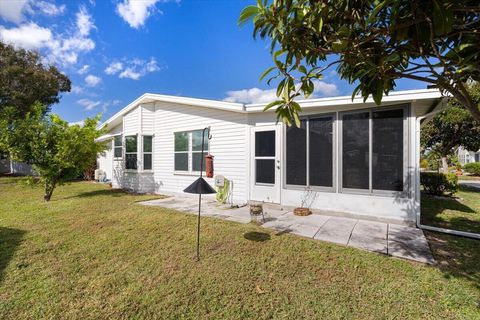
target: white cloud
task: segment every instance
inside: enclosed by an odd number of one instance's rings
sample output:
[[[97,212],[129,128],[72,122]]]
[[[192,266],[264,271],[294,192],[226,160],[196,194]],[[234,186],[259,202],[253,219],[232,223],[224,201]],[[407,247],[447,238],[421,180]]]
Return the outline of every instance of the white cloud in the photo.
[[[250,89],[239,90],[233,91],[227,91],[227,97],[223,100],[229,102],[254,103],[268,103],[279,99],[276,95],[276,89],[268,89],[264,90],[257,88],[252,88]],[[338,89],[336,85],[332,83],[328,83],[321,81],[314,81],[315,87],[314,92],[309,98],[316,98],[320,97],[333,96],[338,94]]]
[[[161,68],[155,58],[151,57],[148,61],[136,58],[131,60],[123,59],[123,62],[116,61],[112,62],[105,70],[105,74],[106,73],[110,75],[119,74],[119,78],[128,78],[134,80],[138,80],[142,77],[149,73],[154,72],[161,70]]]
[[[9,44],[13,44],[14,46],[31,50],[32,49],[39,49],[43,47],[48,46],[53,37],[52,33],[49,29],[41,27],[31,21],[29,24],[24,24],[20,26],[8,29],[0,25],[0,39],[4,42]]]
[[[76,102],[85,108],[84,109],[88,111],[92,110],[101,104],[101,102],[99,101],[93,101],[89,99],[81,99]]]
[[[71,122],[70,121],[69,126],[80,125],[78,126],[83,127],[85,123],[85,121],[83,120],[79,120],[81,121]]]
[[[90,74],[85,77],[85,81],[86,85],[90,87],[94,87],[101,83],[101,78]]]
[[[122,2],[118,3],[116,8],[119,15],[133,28],[137,29],[143,26],[148,17],[155,11],[155,4],[160,0],[125,0]]]
[[[83,92],[83,88],[79,86],[73,85],[72,85],[71,89],[71,93],[78,94],[84,93]]]
[[[78,74],[82,75],[86,73],[86,71],[87,73],[90,67],[89,65],[85,65],[83,66],[79,69],[77,70]]]
[[[115,106],[121,103],[121,100],[114,99],[116,100],[109,100],[103,103],[102,106],[102,112],[105,113],[106,113],[107,109],[111,106]]]
[[[76,25],[78,29],[80,36],[84,36],[85,37],[89,35],[91,30],[97,28],[94,24],[93,19],[91,16],[84,7],[81,7],[79,11],[77,12],[76,17]]]
[[[58,6],[53,3],[52,3],[45,1],[37,1],[33,3],[33,5],[46,15],[51,16],[56,16],[61,15],[65,12],[66,6],[67,5],[62,5]]]
[[[54,34],[51,29],[42,27],[33,22],[22,24],[17,27],[7,28],[0,26],[0,40],[18,47],[28,49],[36,49],[44,51],[45,60],[50,63],[59,63],[64,65],[75,64],[78,60],[78,56],[82,53],[92,51],[95,47],[95,43],[89,37],[90,31],[95,28],[91,16],[87,13],[85,8],[82,7],[77,14],[77,20],[75,24],[72,28],[63,28],[67,30],[65,33]]]
[[[120,62],[113,62],[105,69],[105,73],[110,75],[115,74],[119,72],[123,69],[123,64]]]
[[[23,21],[24,17],[23,12],[29,8],[29,3],[28,5],[29,0],[0,0],[0,17],[7,21],[13,22],[18,24]]]

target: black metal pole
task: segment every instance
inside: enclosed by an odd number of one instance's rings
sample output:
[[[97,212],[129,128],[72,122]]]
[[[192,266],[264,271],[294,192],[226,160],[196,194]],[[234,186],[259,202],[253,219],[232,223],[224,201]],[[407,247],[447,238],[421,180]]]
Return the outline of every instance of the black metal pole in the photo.
[[[199,205],[197,223],[197,251],[196,253],[197,255],[196,258],[198,262],[200,259],[199,248],[200,250],[200,223],[201,203],[201,198],[202,194],[200,189],[199,198]],[[203,163],[204,143],[205,131],[208,128],[204,128],[202,132],[202,140],[201,157],[200,176],[200,178],[202,178],[203,170]]]

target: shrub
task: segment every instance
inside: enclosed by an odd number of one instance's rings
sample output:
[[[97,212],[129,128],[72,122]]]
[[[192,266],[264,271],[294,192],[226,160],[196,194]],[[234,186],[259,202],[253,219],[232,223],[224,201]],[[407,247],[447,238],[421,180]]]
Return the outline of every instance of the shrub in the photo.
[[[422,172],[420,178],[421,176],[421,185],[423,186],[426,193],[434,195],[442,195],[445,193],[449,194],[453,194],[458,191],[458,178],[455,174],[451,173],[446,174],[442,173],[430,172]]]
[[[463,167],[465,171],[473,175],[479,176],[480,174],[480,162],[476,162],[472,163],[469,163],[464,165],[464,167]]]

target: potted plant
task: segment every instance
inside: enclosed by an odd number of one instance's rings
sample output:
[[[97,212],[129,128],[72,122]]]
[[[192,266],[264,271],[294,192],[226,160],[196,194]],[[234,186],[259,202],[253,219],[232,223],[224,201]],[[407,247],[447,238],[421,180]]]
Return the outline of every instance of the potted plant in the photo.
[[[250,210],[251,222],[257,224],[261,224],[264,222],[263,205],[261,204],[250,204]]]
[[[317,197],[318,195],[319,194],[308,187],[304,189],[306,190],[305,191],[302,196],[301,202],[301,206],[294,209],[294,215],[301,216],[306,216],[311,214],[312,213],[310,208]]]

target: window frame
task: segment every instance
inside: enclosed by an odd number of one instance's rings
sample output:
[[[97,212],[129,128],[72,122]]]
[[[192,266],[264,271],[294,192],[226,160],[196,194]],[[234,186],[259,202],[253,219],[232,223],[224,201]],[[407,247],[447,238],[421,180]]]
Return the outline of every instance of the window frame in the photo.
[[[392,105],[381,107],[373,107],[354,110],[350,110],[339,112],[338,121],[338,182],[338,193],[383,196],[403,198],[407,196],[410,189],[411,182],[408,175],[408,166],[410,155],[410,151],[408,147],[408,141],[410,133],[409,128],[408,115],[410,111],[410,104],[401,104],[397,105]],[[403,109],[403,191],[383,190],[373,189],[372,179],[373,175],[373,112],[380,111],[398,110]],[[343,188],[343,116],[347,114],[364,113],[368,111],[369,113],[369,189]]]
[[[112,142],[113,146],[113,160],[116,161],[121,161],[124,157],[124,145],[123,134],[116,134],[118,135],[114,135]],[[121,149],[121,155],[120,157],[116,157],[115,154],[115,149],[116,149],[119,148]],[[116,146],[115,143],[115,139],[118,137],[120,137],[121,144],[120,146]]]
[[[193,133],[198,131],[203,132],[204,128],[201,129],[197,129],[177,131],[173,132],[173,169],[174,175],[198,175],[201,171],[193,171],[193,153],[201,153],[201,150],[193,150]],[[175,135],[182,133],[187,133],[187,151],[175,151]],[[187,164],[188,170],[179,170],[175,169],[175,155],[179,153],[187,154]],[[210,143],[208,139],[203,143],[207,143],[207,147],[204,151],[204,153],[209,154],[210,148]],[[203,173],[207,172],[204,169]],[[205,167],[205,160],[204,165]]]
[[[138,169],[142,166],[139,166],[139,157],[138,159],[139,151],[139,145],[138,140],[139,134],[132,134],[130,135],[124,135],[123,137],[124,151],[124,168],[126,172],[137,172],[141,171]],[[129,137],[136,137],[136,151],[134,152],[127,152],[126,142],[126,138]],[[127,168],[127,154],[136,154],[136,169]]]
[[[154,134],[142,134],[141,137],[142,142],[141,147],[142,148],[141,151],[142,156],[141,161],[142,172],[153,172],[154,164]],[[147,137],[151,137],[151,151],[149,152],[145,152],[144,149],[144,138]],[[144,167],[145,163],[144,156],[146,154],[150,154],[151,156],[151,169],[145,169]],[[138,150],[138,145],[137,148]]]
[[[282,172],[282,180],[283,188],[289,190],[300,190],[304,191],[306,189],[321,192],[336,192],[337,186],[337,177],[336,173],[337,163],[337,152],[336,148],[337,140],[337,113],[317,113],[300,117],[300,120],[306,120],[306,185],[299,185],[287,184],[287,166],[286,162],[287,158],[287,147],[286,143],[287,139],[287,126],[283,124],[283,134],[284,140],[282,156],[283,169]],[[310,120],[319,119],[324,118],[332,118],[332,187],[310,185]]]

